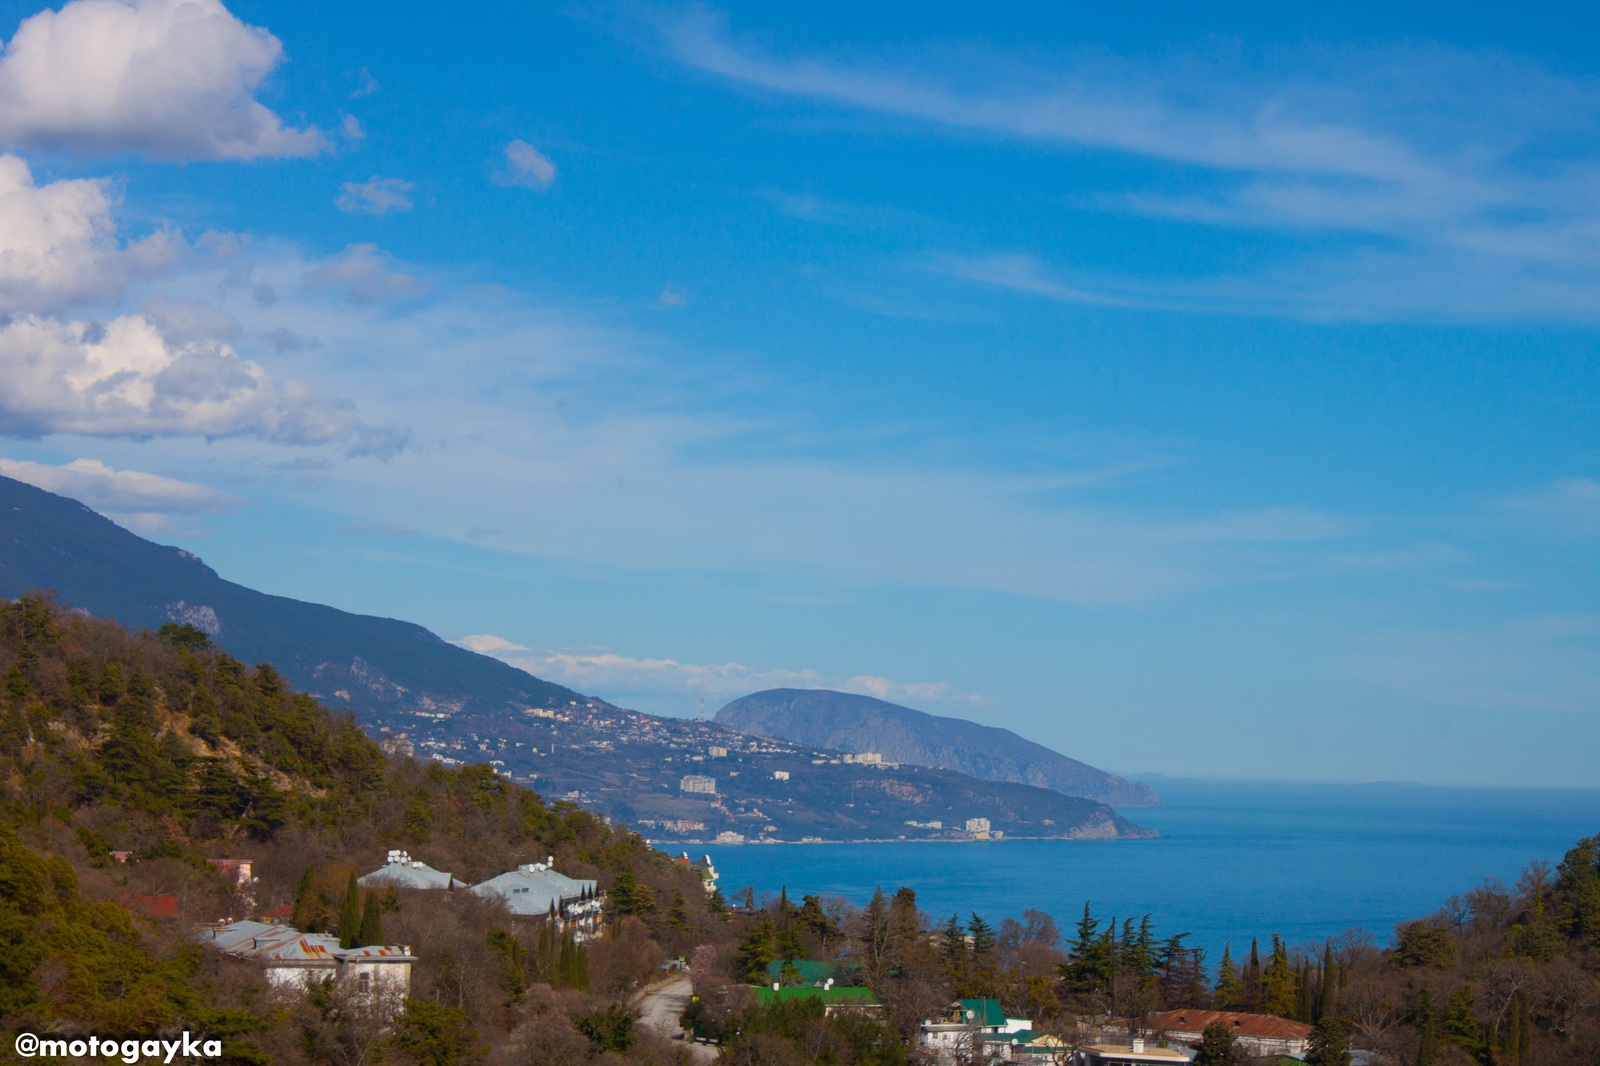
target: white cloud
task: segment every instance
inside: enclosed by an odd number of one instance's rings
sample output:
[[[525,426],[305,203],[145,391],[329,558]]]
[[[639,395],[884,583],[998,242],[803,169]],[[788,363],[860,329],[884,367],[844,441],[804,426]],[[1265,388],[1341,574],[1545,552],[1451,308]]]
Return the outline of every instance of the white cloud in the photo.
[[[897,59],[791,56],[730,33],[723,18],[694,7],[657,21],[666,47],[684,63],[745,86],[972,134],[1120,153],[1163,162],[1155,175],[1124,180],[1151,184],[1082,197],[1080,205],[1207,225],[1323,234],[1338,238],[1326,246],[1268,255],[1250,274],[1168,279],[1139,288],[1117,279],[1050,276],[1025,261],[977,257],[954,274],[1070,302],[1338,318],[1595,319],[1600,310],[1600,200],[1594,193],[1600,90],[1595,83],[1558,77],[1515,58],[1428,46],[1309,51],[1247,63],[1230,52],[1166,55],[1160,66],[1084,52],[1066,54],[1049,64],[979,49],[897,49]]]
[[[213,340],[174,340],[144,315],[124,315],[105,323],[62,321],[30,315],[16,318],[0,329],[0,432],[15,436],[72,433],[103,437],[198,436],[213,438],[244,435],[287,444],[316,444],[338,439],[359,430],[359,422],[349,404],[326,400],[296,382],[276,383],[258,363],[241,358],[230,345]]]
[[[341,131],[346,139],[352,141],[360,141],[366,137],[366,133],[357,117],[348,113],[342,117]]]
[[[300,286],[306,290],[332,290],[342,293],[346,300],[357,305],[421,297],[428,287],[420,280],[399,270],[392,258],[370,243],[348,245],[338,256],[315,265],[304,274]]]
[[[675,308],[687,305],[687,299],[683,293],[675,288],[671,283],[667,281],[658,297],[658,301],[662,306]]]
[[[45,10],[24,20],[0,60],[0,143],[100,154],[129,152],[162,159],[245,159],[316,154],[327,145],[317,129],[291,129],[253,96],[282,58],[282,45],[269,31],[241,23],[217,0],[71,0],[58,11]]]
[[[60,466],[0,458],[0,474],[80,501],[138,532],[161,532],[171,530],[173,518],[231,511],[238,505],[238,499],[207,486],[133,470],[117,470],[98,460],[83,457]]]
[[[415,184],[396,178],[374,176],[363,183],[346,182],[342,184],[340,193],[334,202],[340,211],[378,215],[409,211],[414,206],[410,196]]]
[[[16,155],[0,155],[0,311],[50,311],[80,302],[116,296],[131,279],[148,276],[174,263],[186,248],[181,238],[165,230],[125,246],[119,243],[112,210],[116,203],[111,183],[102,179],[61,180],[41,186],[35,185],[27,164]]]
[[[518,139],[510,142],[504,150],[505,165],[495,176],[501,183],[543,190],[551,187],[557,175],[557,170],[553,162],[536,148],[524,141]]]
[[[971,704],[987,702],[980,696],[955,692],[944,682],[898,682],[872,675],[833,677],[808,669],[757,668],[737,663],[695,664],[664,658],[634,658],[607,651],[536,651],[491,633],[463,637],[454,642],[482,654],[489,654],[536,676],[614,700],[643,698],[682,706],[684,698],[702,698],[719,703],[757,691],[776,687],[825,688],[858,693],[896,702]]]
[[[525,646],[492,634],[462,636],[455,643],[470,650],[481,654],[492,655],[508,652],[521,652],[530,650]]]

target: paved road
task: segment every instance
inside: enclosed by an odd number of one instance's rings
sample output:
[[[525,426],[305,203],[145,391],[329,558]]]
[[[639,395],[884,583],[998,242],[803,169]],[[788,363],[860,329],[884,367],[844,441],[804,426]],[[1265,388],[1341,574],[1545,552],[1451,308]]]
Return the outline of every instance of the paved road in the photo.
[[[692,994],[692,986],[687,975],[678,974],[658,984],[652,985],[634,996],[633,1005],[640,1013],[639,1024],[672,1039],[682,1039],[684,1035],[678,1021]],[[685,1043],[696,1063],[715,1063],[719,1053],[716,1048],[701,1044]]]

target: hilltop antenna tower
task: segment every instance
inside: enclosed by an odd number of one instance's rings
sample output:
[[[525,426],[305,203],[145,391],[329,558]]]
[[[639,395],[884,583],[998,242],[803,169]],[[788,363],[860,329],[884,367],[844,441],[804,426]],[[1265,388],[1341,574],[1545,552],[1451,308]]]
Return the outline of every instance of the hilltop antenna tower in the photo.
[[[706,714],[705,699],[702,695],[699,700],[699,719],[703,724],[706,720]]]

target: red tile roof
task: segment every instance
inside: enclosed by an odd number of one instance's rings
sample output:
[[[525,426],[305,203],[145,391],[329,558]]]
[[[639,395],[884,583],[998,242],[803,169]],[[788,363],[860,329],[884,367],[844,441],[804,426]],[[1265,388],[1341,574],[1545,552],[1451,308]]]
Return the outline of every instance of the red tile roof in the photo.
[[[124,906],[145,917],[153,919],[176,919],[179,915],[178,902],[174,895],[142,895],[124,901]]]
[[[1145,1020],[1145,1028],[1165,1032],[1202,1032],[1213,1024],[1221,1024],[1237,1036],[1241,1036],[1303,1040],[1309,1038],[1313,1028],[1308,1024],[1270,1015],[1200,1010],[1177,1010],[1154,1015]]]

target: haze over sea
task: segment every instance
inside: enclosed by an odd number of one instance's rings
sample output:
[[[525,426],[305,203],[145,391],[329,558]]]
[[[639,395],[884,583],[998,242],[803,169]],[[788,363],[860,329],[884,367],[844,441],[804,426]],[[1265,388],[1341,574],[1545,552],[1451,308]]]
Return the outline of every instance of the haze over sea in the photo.
[[[740,846],[712,849],[725,894],[753,885],[758,896],[787,887],[793,899],[806,892],[864,903],[876,888],[912,887],[923,910],[941,917],[975,910],[993,924],[1032,907],[1050,912],[1066,934],[1088,900],[1100,918],[1152,915],[1158,936],[1187,931],[1213,964],[1230,940],[1236,956],[1248,950],[1249,937],[1282,934],[1291,945],[1317,943],[1352,927],[1365,927],[1386,945],[1397,922],[1430,914],[1448,898],[1492,876],[1512,885],[1528,862],[1556,862],[1578,838],[1600,833],[1600,790],[1453,788],[1392,783],[1324,784],[1207,781],[1152,779],[1167,806],[1123,813],[1162,834],[1160,839],[1119,841],[1018,840],[957,845],[916,843]]]

